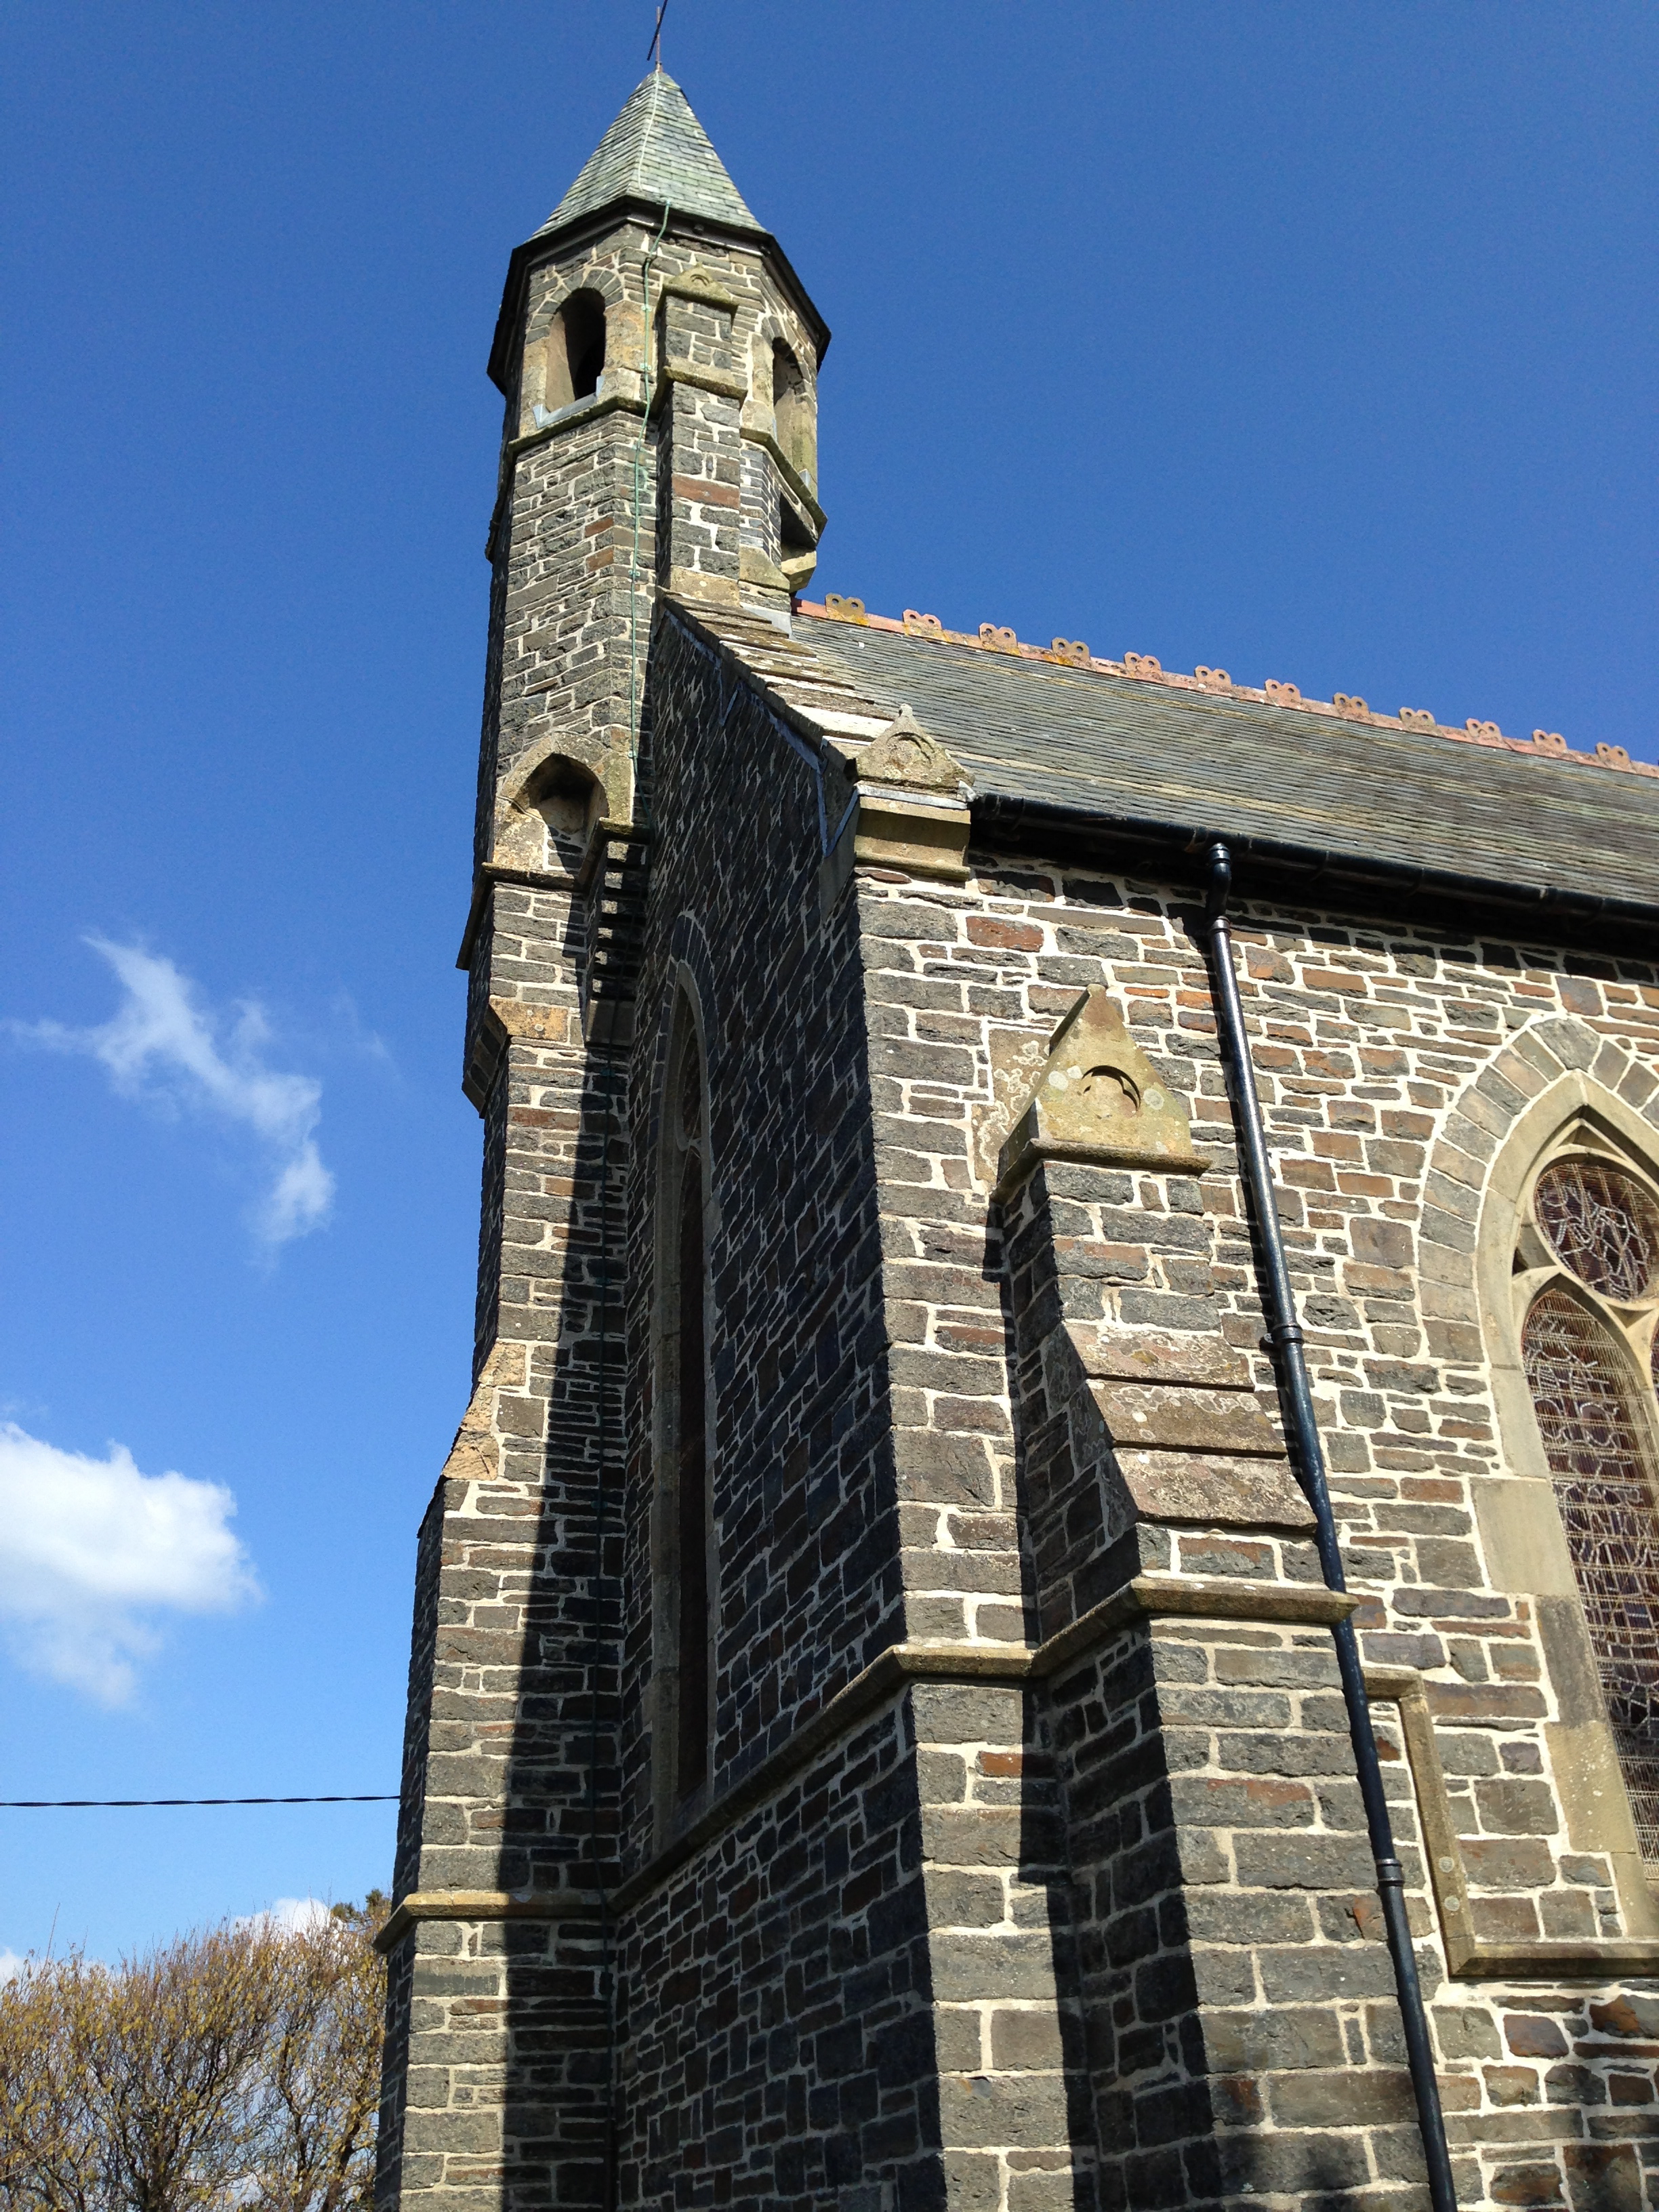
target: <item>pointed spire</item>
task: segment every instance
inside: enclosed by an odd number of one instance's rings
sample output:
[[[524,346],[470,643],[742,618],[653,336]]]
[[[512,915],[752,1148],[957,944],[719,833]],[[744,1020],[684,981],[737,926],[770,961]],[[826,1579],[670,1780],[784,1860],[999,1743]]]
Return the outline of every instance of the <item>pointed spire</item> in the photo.
[[[740,196],[678,85],[658,66],[640,83],[538,235],[560,229],[620,200],[635,200],[764,235],[763,229]]]

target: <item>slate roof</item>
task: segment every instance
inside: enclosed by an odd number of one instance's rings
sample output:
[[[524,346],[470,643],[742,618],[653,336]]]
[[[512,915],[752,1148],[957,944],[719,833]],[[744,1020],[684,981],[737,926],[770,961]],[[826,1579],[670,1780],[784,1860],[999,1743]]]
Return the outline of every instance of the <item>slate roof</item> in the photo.
[[[1128,822],[1182,826],[1394,866],[1651,908],[1659,905],[1659,778],[1637,771],[1458,742],[1431,731],[1376,727],[1277,706],[854,623],[820,618],[796,623],[818,659],[841,672],[884,711],[908,702],[917,719],[969,772],[976,799],[994,798]]]
[[[923,727],[948,748],[969,780],[977,842],[1000,850],[1073,848],[1079,837],[1158,847],[1196,866],[1201,837],[1224,836],[1262,873],[1305,884],[1316,876],[1358,896],[1366,910],[1394,911],[1419,883],[1425,898],[1553,914],[1573,939],[1616,951],[1624,926],[1659,945],[1659,773],[1641,764],[1621,769],[1583,754],[1557,757],[1481,726],[1479,738],[1344,717],[1319,702],[1303,708],[1200,690],[1194,678],[1139,677],[922,635],[873,618],[866,624],[798,612],[788,636],[757,613],[701,606],[675,610],[714,638],[789,715],[850,756],[908,703]]]
[[[678,83],[659,70],[647,76],[635,89],[538,235],[542,237],[623,199],[634,199],[764,236],[763,229],[744,202]]]

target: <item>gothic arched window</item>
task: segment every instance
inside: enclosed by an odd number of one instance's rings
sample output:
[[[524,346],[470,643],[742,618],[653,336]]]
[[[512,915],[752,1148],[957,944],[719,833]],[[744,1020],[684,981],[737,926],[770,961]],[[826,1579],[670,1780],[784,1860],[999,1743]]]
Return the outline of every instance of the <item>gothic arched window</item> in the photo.
[[[1521,1327],[1522,1358],[1644,1859],[1659,1863],[1659,1511],[1656,1510],[1655,1388],[1659,1382],[1659,1341],[1653,1331],[1659,1304],[1659,1200],[1639,1176],[1606,1158],[1570,1152],[1552,1161],[1535,1181],[1532,1204],[1533,1230],[1516,1263],[1540,1284]]]
[[[658,1660],[665,1693],[659,1714],[664,1736],[663,1789],[671,1807],[682,1805],[703,1788],[708,1779],[713,1727],[711,1534],[712,1515],[708,1357],[709,1164],[702,1057],[690,1006],[683,1000],[678,1011],[664,1103],[658,1249],[661,1282],[659,1373],[662,1412],[658,1556],[659,1577]]]
[[[566,298],[538,335],[526,345],[521,377],[520,434],[548,427],[562,410],[596,393],[606,362],[606,305],[601,295],[591,290],[580,290]]]

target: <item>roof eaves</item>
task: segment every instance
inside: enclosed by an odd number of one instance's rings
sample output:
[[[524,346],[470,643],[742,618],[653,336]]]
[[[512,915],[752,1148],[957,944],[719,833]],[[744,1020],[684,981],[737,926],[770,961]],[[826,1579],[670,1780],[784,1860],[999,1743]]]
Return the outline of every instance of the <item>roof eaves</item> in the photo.
[[[975,842],[1002,852],[1018,848],[1085,853],[1098,865],[1118,865],[1136,850],[1170,861],[1197,879],[1204,851],[1219,840],[1238,858],[1254,862],[1261,887],[1306,896],[1324,890],[1374,914],[1382,896],[1396,915],[1405,899],[1423,902],[1418,920],[1449,909],[1462,918],[1479,913],[1524,936],[1537,934],[1522,927],[1528,921],[1542,923],[1549,940],[1606,949],[1608,927],[1620,927],[1659,950],[1659,903],[1627,901],[1550,886],[1527,887],[1511,881],[1229,831],[1212,823],[1168,821],[1109,808],[1071,806],[975,789],[972,802]]]

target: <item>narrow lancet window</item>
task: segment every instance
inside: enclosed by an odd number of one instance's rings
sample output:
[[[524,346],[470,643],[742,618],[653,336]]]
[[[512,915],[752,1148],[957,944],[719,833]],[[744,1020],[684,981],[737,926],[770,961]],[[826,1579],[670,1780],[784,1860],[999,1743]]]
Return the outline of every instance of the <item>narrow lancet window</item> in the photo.
[[[604,301],[595,293],[585,291],[574,294],[558,308],[543,335],[526,346],[520,398],[520,434],[550,427],[563,410],[597,393],[606,359],[606,311]]]
[[[1644,1860],[1659,1862],[1659,1528],[1649,1463],[1645,1409],[1639,1408],[1616,1340],[1602,1321],[1566,1288],[1549,1287],[1533,1302],[1522,1331],[1524,1363]],[[1631,1249],[1627,1220],[1595,1224],[1594,1213],[1574,1206],[1558,1237],[1542,1178],[1535,1214],[1564,1261],[1583,1281],[1625,1280]]]
[[[709,1518],[706,1340],[705,1166],[701,1059],[695,1042],[684,1051],[675,1109],[679,1158],[677,1216],[672,1236],[676,1324],[672,1351],[674,1370],[672,1541],[676,1636],[675,1792],[680,1801],[695,1794],[708,1780],[710,1732],[708,1522]]]

